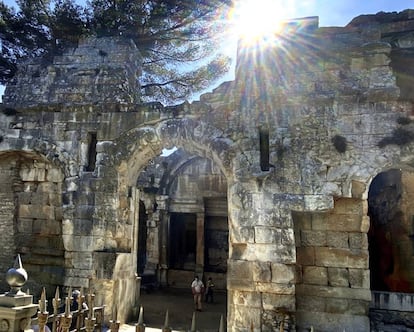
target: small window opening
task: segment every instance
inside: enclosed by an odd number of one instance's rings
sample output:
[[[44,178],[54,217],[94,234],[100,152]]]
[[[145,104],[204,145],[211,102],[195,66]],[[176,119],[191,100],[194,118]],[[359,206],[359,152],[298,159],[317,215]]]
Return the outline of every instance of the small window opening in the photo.
[[[90,172],[94,171],[96,162],[96,152],[97,138],[97,134],[93,132],[89,133],[88,134],[88,143],[89,141],[88,150],[88,163],[86,167],[86,171]]]
[[[263,128],[259,128],[259,134],[260,154],[260,166],[262,171],[269,171],[270,167],[269,160],[269,128],[265,128],[261,127]]]

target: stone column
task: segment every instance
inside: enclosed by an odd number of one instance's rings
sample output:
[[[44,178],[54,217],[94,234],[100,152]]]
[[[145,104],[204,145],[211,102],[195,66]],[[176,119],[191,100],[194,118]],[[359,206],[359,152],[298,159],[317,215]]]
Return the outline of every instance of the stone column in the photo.
[[[195,270],[196,274],[200,274],[200,278],[204,271],[204,251],[205,243],[204,245],[205,222],[205,218],[204,213],[197,213],[196,226],[197,241],[196,248],[196,266]]]
[[[157,199],[156,199],[159,216],[159,225],[160,229],[159,230],[159,246],[160,244],[159,251],[159,281],[162,286],[166,286],[168,281],[167,279],[168,265],[168,250],[167,252],[168,244],[168,227],[169,223],[168,204],[168,196],[157,196]]]

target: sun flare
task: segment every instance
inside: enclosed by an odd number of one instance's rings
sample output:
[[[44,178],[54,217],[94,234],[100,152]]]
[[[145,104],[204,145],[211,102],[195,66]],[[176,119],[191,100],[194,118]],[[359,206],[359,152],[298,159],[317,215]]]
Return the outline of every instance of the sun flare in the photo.
[[[273,35],[281,29],[281,21],[285,19],[287,14],[282,5],[280,0],[238,0],[231,12],[230,17],[231,23],[232,21],[233,33],[240,39],[246,41],[254,41],[267,36]]]

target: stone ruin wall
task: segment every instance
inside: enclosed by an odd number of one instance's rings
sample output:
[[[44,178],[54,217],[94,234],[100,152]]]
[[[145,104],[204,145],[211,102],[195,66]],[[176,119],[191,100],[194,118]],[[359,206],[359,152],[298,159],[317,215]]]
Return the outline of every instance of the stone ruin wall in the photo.
[[[406,88],[407,80],[395,62],[403,52],[405,63],[410,64],[414,26],[413,11],[404,12],[360,17],[344,28],[318,28],[315,19],[306,20],[305,28],[300,24],[284,32],[280,47],[269,48],[260,55],[260,62],[244,49],[239,51],[236,80],[222,85],[196,102],[172,107],[163,107],[157,104],[141,105],[129,76],[139,71],[131,57],[121,71],[119,62],[115,66],[117,75],[106,75],[105,82],[112,86],[107,95],[98,93],[101,61],[90,62],[91,72],[72,63],[83,63],[81,49],[41,71],[26,71],[7,87],[0,116],[1,154],[16,163],[22,152],[34,154],[61,172],[62,214],[46,215],[47,224],[61,221],[64,253],[64,285],[94,287],[100,299],[109,304],[115,297],[121,319],[125,319],[134,304],[136,286],[134,278],[134,231],[139,195],[129,190],[146,164],[166,147],[179,146],[190,152],[213,160],[226,177],[228,186],[229,222],[229,255],[227,280],[228,302],[228,328],[233,331],[245,331],[248,325],[266,331],[278,329],[282,322],[291,329],[342,330],[368,331],[369,327],[368,310],[370,301],[367,205],[367,195],[370,182],[377,173],[390,168],[412,169],[413,142],[401,138],[401,133],[412,133],[412,97]],[[115,44],[104,43],[95,48],[100,58],[111,59],[110,54],[124,51]],[[89,171],[90,136],[96,133],[96,166]],[[2,172],[9,203],[14,192],[7,176],[8,166],[3,163]],[[15,201],[14,223],[19,226],[24,216],[20,201]],[[12,209],[3,209],[2,225],[11,225]],[[53,265],[50,261],[43,261],[32,267],[43,271]],[[53,285],[56,281],[45,278],[37,282]],[[114,45],[100,53],[101,45]],[[17,244],[10,246],[9,251],[18,250]],[[264,160],[268,151],[269,166]],[[33,231],[33,239],[40,236]]]

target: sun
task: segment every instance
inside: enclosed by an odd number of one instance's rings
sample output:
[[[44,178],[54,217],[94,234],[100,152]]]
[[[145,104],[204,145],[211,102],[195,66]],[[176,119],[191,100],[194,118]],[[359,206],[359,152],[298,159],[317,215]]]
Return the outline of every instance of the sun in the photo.
[[[237,38],[246,42],[255,41],[264,37],[273,35],[279,31],[281,27],[281,23],[286,17],[287,13],[284,9],[281,0],[237,0],[230,13],[230,20],[233,31]]]

